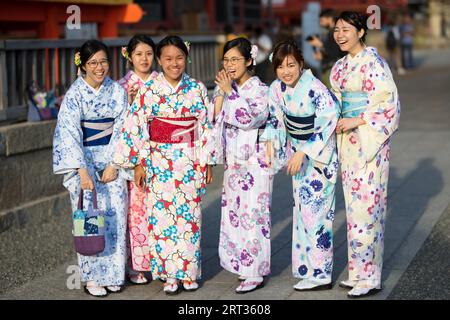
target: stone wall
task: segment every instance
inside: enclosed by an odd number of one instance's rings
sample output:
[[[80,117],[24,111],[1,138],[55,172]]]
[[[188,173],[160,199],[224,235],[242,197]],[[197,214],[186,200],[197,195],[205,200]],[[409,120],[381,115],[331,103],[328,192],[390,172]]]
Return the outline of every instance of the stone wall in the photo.
[[[38,122],[27,122],[0,127],[0,233],[12,228],[19,227],[23,228],[30,223],[34,225],[47,222],[54,216],[63,213],[70,213],[70,205],[68,195],[62,185],[62,177],[52,174],[52,143],[56,120]]]

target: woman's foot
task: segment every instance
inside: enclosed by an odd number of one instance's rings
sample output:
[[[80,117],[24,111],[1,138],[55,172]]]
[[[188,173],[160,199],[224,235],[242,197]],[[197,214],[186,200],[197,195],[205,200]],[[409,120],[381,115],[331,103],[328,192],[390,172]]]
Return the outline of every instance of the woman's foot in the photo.
[[[342,281],[339,283],[339,287],[347,289],[351,289],[356,285],[357,281],[347,279],[347,280]]]
[[[251,292],[263,287],[264,285],[264,281],[263,277],[254,277],[252,278],[248,278],[242,281],[235,291],[239,294],[243,294]]]
[[[330,280],[322,281],[315,280],[311,279],[301,279],[297,284],[293,286],[294,290],[299,291],[310,291],[327,290],[332,289],[332,284]]]
[[[165,282],[164,287],[163,289],[166,294],[170,295],[174,295],[179,293],[179,284],[177,279],[167,279],[166,284]]]
[[[190,292],[190,291],[194,291],[198,289],[199,287],[198,283],[195,281],[182,281],[183,287],[184,290]]]
[[[140,273],[130,273],[128,277],[131,283],[139,285],[146,284],[148,283],[148,280],[142,272],[138,272]]]
[[[105,297],[109,294],[108,293],[104,287],[98,286],[93,282],[88,282],[84,288],[84,290],[86,293],[96,297]]]
[[[239,281],[244,281],[246,278],[244,276],[240,275],[238,278]]]
[[[348,292],[348,297],[351,298],[356,298],[373,295],[381,291],[381,284],[377,284],[369,283],[362,281],[358,281],[354,287],[353,288],[353,289]]]
[[[123,286],[107,286],[106,289],[108,292],[115,293],[119,293],[123,291]]]

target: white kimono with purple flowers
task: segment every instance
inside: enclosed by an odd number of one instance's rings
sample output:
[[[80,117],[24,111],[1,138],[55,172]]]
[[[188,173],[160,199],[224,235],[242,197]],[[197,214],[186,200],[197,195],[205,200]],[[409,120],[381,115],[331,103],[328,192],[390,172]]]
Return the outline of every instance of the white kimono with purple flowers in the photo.
[[[270,207],[273,177],[273,172],[266,164],[266,145],[259,142],[260,127],[265,125],[269,113],[268,106],[268,87],[255,75],[238,88],[236,83],[232,83],[232,93],[225,97],[221,112],[217,117],[215,124],[216,137],[220,142],[219,149],[216,155],[223,154],[224,166],[224,175],[222,199],[222,211],[219,249],[220,265],[227,270],[247,278],[252,277],[265,276],[270,273]]]

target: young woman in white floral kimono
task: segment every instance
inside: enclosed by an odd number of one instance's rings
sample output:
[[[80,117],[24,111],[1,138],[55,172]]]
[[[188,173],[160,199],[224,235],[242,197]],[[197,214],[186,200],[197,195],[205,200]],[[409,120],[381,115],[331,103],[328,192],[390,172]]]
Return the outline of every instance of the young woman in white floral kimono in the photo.
[[[223,63],[224,69],[217,74],[216,81],[217,86],[214,95],[213,103],[215,110],[215,135],[221,142],[218,146],[218,154],[224,155],[224,174],[222,200],[222,211],[219,247],[219,254],[221,266],[227,270],[239,275],[242,281],[235,291],[238,293],[247,293],[263,286],[263,276],[267,276],[270,272],[270,206],[273,178],[273,174],[266,162],[266,145],[259,142],[260,127],[265,125],[268,115],[268,87],[257,77],[251,75],[258,48],[251,45],[250,41],[244,38],[237,38],[226,43],[223,52]]]
[[[390,70],[386,62],[373,47],[365,47],[364,40],[367,28],[365,19],[357,12],[343,12],[337,19],[333,37],[342,50],[349,53],[338,61],[333,68],[330,77],[333,91],[341,102],[341,117],[336,128],[339,156],[346,207],[348,232],[348,265],[349,279],[339,285],[353,289],[348,292],[349,297],[357,297],[374,293],[381,289],[381,275],[383,260],[384,228],[387,206],[387,189],[389,166],[389,153],[391,136],[398,128],[400,112],[400,105],[397,89]]]
[[[126,91],[117,83],[107,76],[109,69],[108,48],[98,40],[90,40],[82,45],[76,62],[83,74],[77,78],[66,93],[59,113],[53,141],[53,169],[55,174],[64,174],[64,185],[69,191],[73,211],[78,207],[78,200],[81,190],[97,190],[98,208],[105,211],[105,250],[94,256],[77,255],[82,281],[87,283],[84,291],[95,296],[106,296],[108,292],[120,292],[125,280],[126,240],[126,224],[128,204],[126,181],[121,170],[117,170],[112,163],[115,144],[119,138],[127,105]],[[93,206],[91,193],[84,192],[84,207]],[[103,174],[97,178],[97,173],[103,170]]]
[[[145,207],[146,202],[144,201],[146,196],[145,190],[140,190],[131,179],[128,183],[129,198],[127,246],[128,256],[128,277],[131,282],[137,284],[144,284],[148,282],[143,272],[150,271],[150,256],[148,212]],[[145,35],[135,35],[130,40],[127,46],[122,48],[122,55],[127,59],[127,63],[132,67],[124,77],[119,80],[119,84],[127,91],[129,105],[131,105],[138,91],[159,74],[155,71],[151,70],[155,54],[155,45],[152,39]]]
[[[263,136],[273,147],[274,155],[272,164],[277,171],[286,165],[288,174],[292,175],[294,205],[293,212],[292,269],[294,277],[300,279],[294,287],[295,291],[331,289],[333,258],[333,239],[332,224],[334,219],[335,201],[335,186],[338,167],[335,132],[339,109],[338,102],[322,82],[313,76],[310,70],[303,70],[304,61],[302,54],[294,41],[286,41],[276,45],[272,57],[273,67],[278,79],[271,84],[269,92],[270,118]]]

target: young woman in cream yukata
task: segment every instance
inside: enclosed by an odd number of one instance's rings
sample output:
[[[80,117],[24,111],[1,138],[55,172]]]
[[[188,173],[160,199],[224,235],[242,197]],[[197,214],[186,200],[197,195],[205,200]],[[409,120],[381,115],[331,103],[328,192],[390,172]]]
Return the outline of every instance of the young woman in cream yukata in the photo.
[[[58,117],[53,143],[53,169],[55,174],[64,174],[63,184],[69,191],[73,211],[77,210],[79,194],[83,190],[96,190],[99,208],[105,212],[105,250],[93,256],[77,255],[82,281],[87,283],[85,289],[86,293],[99,297],[104,297],[110,292],[120,292],[125,281],[126,241],[126,223],[128,206],[127,187],[123,172],[114,168],[113,161],[114,145],[119,139],[127,104],[126,91],[118,84],[107,76],[109,69],[108,48],[98,40],[90,40],[82,45],[76,62],[82,73],[71,86],[65,95]],[[91,192],[84,192],[84,209],[93,204]],[[95,172],[105,170],[99,180]]]
[[[313,76],[310,70],[303,70],[304,61],[301,51],[293,40],[276,44],[271,59],[277,79],[271,85],[269,91],[270,118],[262,138],[268,141],[272,165],[277,172],[286,165],[288,174],[292,175],[294,205],[293,210],[292,271],[295,278],[301,279],[293,286],[297,291],[332,289],[333,245],[332,224],[334,219],[335,201],[335,186],[338,167],[335,132],[339,109],[338,102],[322,82]]]
[[[336,128],[338,147],[347,217],[348,263],[349,279],[341,282],[340,286],[351,289],[348,293],[348,297],[358,297],[374,293],[381,289],[381,276],[383,261],[384,231],[387,207],[387,190],[389,167],[390,139],[399,126],[400,106],[398,92],[388,65],[374,47],[366,47],[364,43],[367,28],[365,19],[359,14],[354,12],[344,12],[337,18],[334,33],[335,40],[342,50],[349,53],[337,62],[333,68],[330,77],[332,90],[341,102],[341,117]]]
[[[154,279],[159,278],[168,279],[164,285],[164,293],[176,295],[181,287],[189,292],[198,289],[198,281],[201,277],[201,254],[200,250],[201,230],[201,197],[206,191],[205,184],[211,181],[212,171],[208,163],[210,161],[206,138],[211,128],[207,112],[208,101],[206,88],[204,84],[188,76],[185,72],[186,63],[188,56],[188,46],[177,36],[168,36],[159,43],[156,50],[157,60],[163,70],[140,90],[126,114],[121,139],[117,149],[114,160],[117,165],[127,168],[134,168],[134,182],[142,189],[146,187],[149,222],[150,268]]]
[[[150,247],[149,243],[150,239],[149,234],[148,212],[145,206],[145,202],[146,192],[140,190],[133,181],[132,174],[128,183],[129,199],[128,222],[128,237],[127,242],[128,260],[127,271],[129,280],[133,283],[138,284],[144,284],[148,282],[143,272],[150,271]],[[129,105],[132,105],[134,99],[138,91],[159,74],[151,69],[154,59],[154,55],[156,47],[152,39],[145,35],[135,35],[130,40],[127,46],[122,48],[122,54],[131,68],[123,78],[118,81],[121,86],[127,91]]]
[[[237,274],[242,281],[236,289],[236,293],[245,293],[253,291],[263,286],[263,277],[270,273],[270,206],[273,178],[273,173],[267,164],[266,145],[259,142],[260,127],[265,125],[268,115],[268,87],[257,77],[251,74],[258,49],[245,38],[237,38],[226,43],[223,52],[223,69],[216,76],[216,87],[213,100],[215,111],[215,138],[220,141],[217,147],[217,153],[224,156],[224,173],[222,197],[222,209],[219,248],[220,265],[228,271]]]

